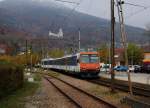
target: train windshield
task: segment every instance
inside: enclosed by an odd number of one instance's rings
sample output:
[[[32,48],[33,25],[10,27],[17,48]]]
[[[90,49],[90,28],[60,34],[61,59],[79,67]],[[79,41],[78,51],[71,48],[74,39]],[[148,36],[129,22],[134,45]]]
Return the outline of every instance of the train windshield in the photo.
[[[93,63],[98,63],[99,61],[99,59],[97,55],[90,55],[90,62]]]
[[[89,63],[90,62],[89,59],[89,55],[84,55],[86,54],[82,55],[81,54],[80,62],[85,63]]]
[[[99,59],[97,55],[95,54],[83,54],[82,56],[81,54],[80,62],[83,63],[98,63],[99,61]]]

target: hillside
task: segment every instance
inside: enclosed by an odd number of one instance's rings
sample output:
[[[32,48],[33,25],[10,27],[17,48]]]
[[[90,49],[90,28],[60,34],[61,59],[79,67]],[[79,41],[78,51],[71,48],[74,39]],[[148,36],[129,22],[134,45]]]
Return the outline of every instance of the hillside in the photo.
[[[68,8],[47,0],[41,2],[37,0],[5,0],[1,2],[0,3],[0,25],[1,27],[10,28],[14,30],[15,31],[10,31],[12,32],[17,31],[23,33],[22,38],[30,37],[30,38],[34,37],[43,38],[48,38],[48,34],[49,30],[54,31],[52,32],[57,32],[59,28],[63,28],[64,34],[65,39],[69,40],[73,40],[73,39],[77,41],[78,35],[78,28],[82,29],[81,30],[81,45],[84,46],[99,46],[99,44],[110,41],[110,21],[85,14],[76,11],[72,13],[71,14],[71,9]],[[144,35],[145,31],[144,29],[128,26],[126,26],[126,29],[129,43],[130,42],[143,43],[147,41],[147,36]],[[117,23],[116,32],[116,42],[119,42],[120,40],[118,25]],[[62,40],[60,46],[63,44],[67,44],[67,42],[63,41]],[[51,40],[50,43],[51,44],[57,40]],[[0,35],[0,39],[2,36],[4,35]],[[17,35],[14,35],[13,38],[15,37]],[[51,46],[53,45],[48,45]]]

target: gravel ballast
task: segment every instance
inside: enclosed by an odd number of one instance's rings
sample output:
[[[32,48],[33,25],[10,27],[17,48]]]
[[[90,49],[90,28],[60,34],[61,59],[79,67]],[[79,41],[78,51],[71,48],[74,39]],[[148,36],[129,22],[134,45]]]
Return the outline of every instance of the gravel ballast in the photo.
[[[27,96],[25,100],[26,100],[25,108],[78,108],[76,107],[75,107],[73,103],[62,94],[52,85],[44,79],[42,79],[41,84],[41,86],[33,96],[28,97]]]

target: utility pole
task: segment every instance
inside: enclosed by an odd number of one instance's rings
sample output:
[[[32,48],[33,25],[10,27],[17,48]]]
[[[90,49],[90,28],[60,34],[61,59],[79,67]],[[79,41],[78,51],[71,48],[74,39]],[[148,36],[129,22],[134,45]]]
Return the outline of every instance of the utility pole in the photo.
[[[115,37],[114,39],[115,31],[115,23],[114,10],[114,0],[111,0],[111,91],[114,92],[115,91],[114,84],[115,75],[114,71],[115,61],[114,57],[115,49],[115,43],[114,45]]]
[[[133,62],[133,55],[134,53],[132,49],[132,67],[134,63]]]
[[[31,40],[30,51],[30,70],[32,73],[32,63],[33,65],[32,60],[32,42]]]
[[[78,40],[79,44],[79,53],[80,51],[80,34],[81,36],[80,31],[80,27],[79,29],[79,36]]]
[[[26,39],[26,67],[27,69],[28,61],[28,41]]]
[[[127,47],[127,42],[125,28],[124,22],[123,11],[122,4],[124,4],[124,1],[120,0],[116,0],[117,2],[118,16],[119,16],[120,28],[121,35],[123,47],[124,47],[125,60],[125,64],[128,68],[128,60]],[[132,86],[132,84],[130,75],[129,68],[127,71],[128,78],[129,90],[131,95],[133,95]]]

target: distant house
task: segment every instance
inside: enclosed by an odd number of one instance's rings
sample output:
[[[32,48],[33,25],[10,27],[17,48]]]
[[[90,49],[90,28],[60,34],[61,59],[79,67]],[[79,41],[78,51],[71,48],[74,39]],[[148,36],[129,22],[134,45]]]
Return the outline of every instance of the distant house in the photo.
[[[0,55],[2,55],[6,53],[5,49],[1,48],[0,49]]]
[[[4,44],[0,44],[0,55],[10,54],[11,53],[11,49],[8,45]]]
[[[124,56],[123,58],[124,53],[124,49],[122,48],[116,48],[115,51],[115,57],[114,55],[115,59],[115,63],[116,65],[120,65],[124,64]]]
[[[145,51],[144,56],[143,62],[145,62],[149,61],[150,63],[150,52],[146,52]]]
[[[148,62],[146,61],[150,62],[150,44],[147,44],[140,47],[143,49],[144,53],[144,57],[143,62]]]
[[[148,44],[140,45],[140,46],[143,50],[145,52],[150,52],[150,43],[146,43]]]

